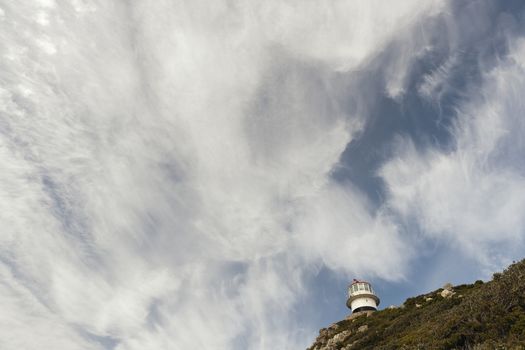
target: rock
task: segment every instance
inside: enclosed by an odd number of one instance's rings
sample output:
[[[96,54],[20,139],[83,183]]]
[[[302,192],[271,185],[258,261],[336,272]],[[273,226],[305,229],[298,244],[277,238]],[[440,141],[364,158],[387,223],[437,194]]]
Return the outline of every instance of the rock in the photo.
[[[450,283],[446,283],[443,287],[444,290],[447,290],[452,291],[453,289],[453,285]]]
[[[419,308],[423,305],[419,304],[416,304],[418,303],[415,304],[416,308]]]
[[[428,302],[433,300],[433,298],[432,297],[428,297],[424,300]]]
[[[362,325],[364,326],[360,326],[358,329],[358,332],[364,332],[368,330],[368,325]]]
[[[351,331],[347,330],[344,331],[338,334],[332,338],[335,344],[336,343],[340,343],[344,341],[351,335]]]
[[[354,341],[346,346],[344,349],[347,350],[351,349],[357,342],[357,341],[358,340]]]
[[[351,335],[351,331],[347,330],[346,330],[337,334],[326,342],[326,346],[321,349],[337,349],[339,344],[343,342]]]
[[[456,293],[448,289],[444,289],[440,294],[443,298],[450,298]]]

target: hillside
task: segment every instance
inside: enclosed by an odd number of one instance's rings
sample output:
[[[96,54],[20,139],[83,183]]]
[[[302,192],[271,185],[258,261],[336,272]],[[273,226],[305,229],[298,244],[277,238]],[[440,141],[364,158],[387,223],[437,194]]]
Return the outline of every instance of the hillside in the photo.
[[[473,284],[467,284],[455,286],[446,286],[430,293],[407,299],[401,307],[393,308],[356,316],[336,323],[327,328],[321,329],[320,334],[309,350],[362,349],[471,349],[477,350],[494,349],[525,349],[525,260],[510,265],[503,273],[495,273],[492,280],[488,282],[477,281]]]

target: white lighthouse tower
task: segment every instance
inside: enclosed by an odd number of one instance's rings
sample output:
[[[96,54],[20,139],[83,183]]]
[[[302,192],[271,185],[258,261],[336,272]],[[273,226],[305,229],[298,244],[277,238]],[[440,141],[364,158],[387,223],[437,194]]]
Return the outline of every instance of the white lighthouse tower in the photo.
[[[376,311],[379,304],[380,300],[377,296],[369,283],[365,281],[361,281],[354,279],[348,290],[348,298],[346,303],[347,307],[351,309],[353,313],[364,311]]]

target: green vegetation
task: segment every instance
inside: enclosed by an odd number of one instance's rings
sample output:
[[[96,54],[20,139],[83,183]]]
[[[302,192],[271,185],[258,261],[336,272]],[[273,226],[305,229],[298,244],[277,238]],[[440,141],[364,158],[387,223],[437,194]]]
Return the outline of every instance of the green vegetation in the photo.
[[[358,316],[352,319],[341,321],[326,329],[321,330],[320,335],[309,350],[334,349],[468,349],[476,350],[495,349],[525,349],[525,259],[510,266],[502,273],[495,273],[492,281],[485,283],[478,281],[469,285],[465,284],[453,287],[453,295],[445,298],[441,296],[442,289],[423,295],[407,299],[401,308],[387,309],[367,315]]]

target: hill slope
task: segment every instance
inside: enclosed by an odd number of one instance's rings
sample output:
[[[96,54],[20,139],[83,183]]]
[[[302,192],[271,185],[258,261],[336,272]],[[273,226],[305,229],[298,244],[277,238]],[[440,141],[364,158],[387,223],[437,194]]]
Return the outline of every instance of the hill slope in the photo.
[[[510,266],[502,273],[494,273],[492,281],[485,283],[478,281],[471,285],[448,286],[446,291],[439,289],[430,293],[407,299],[402,307],[375,312],[369,315],[362,315],[338,322],[327,328],[321,330],[319,336],[309,350],[362,349],[473,349],[477,350],[494,349],[525,349],[525,259]]]

